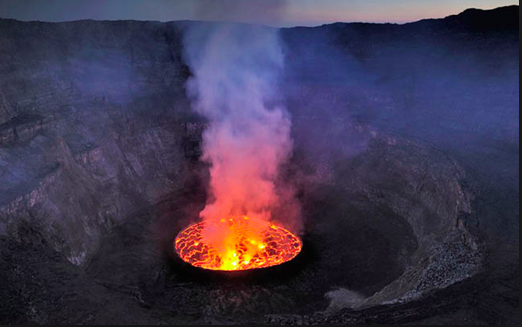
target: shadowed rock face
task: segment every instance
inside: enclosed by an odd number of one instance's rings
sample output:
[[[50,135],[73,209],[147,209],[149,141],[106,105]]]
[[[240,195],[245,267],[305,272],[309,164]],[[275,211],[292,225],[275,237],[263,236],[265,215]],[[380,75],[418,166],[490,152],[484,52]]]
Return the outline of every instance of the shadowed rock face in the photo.
[[[263,272],[232,277],[210,274],[184,266],[172,253],[172,241],[177,232],[196,218],[206,199],[207,168],[198,162],[200,137],[206,123],[192,113],[183,87],[190,73],[182,60],[182,36],[188,23],[123,22],[24,23],[0,18],[0,254],[1,323],[191,323],[259,322],[278,323],[453,322],[518,323],[518,6],[487,12],[469,10],[458,16],[403,25],[336,24],[317,28],[284,29],[281,34],[286,45],[287,65],[281,90],[292,114],[296,150],[282,177],[296,185],[305,221],[303,254],[290,264]]]
[[[23,23],[2,19],[0,41],[2,48],[1,88],[2,108],[0,135],[0,159],[4,181],[0,187],[1,233],[19,238],[18,224],[23,220],[41,229],[52,246],[75,264],[82,265],[95,253],[102,235],[123,221],[125,217],[144,205],[150,205],[183,185],[187,162],[183,150],[183,139],[191,119],[183,88],[185,79],[180,56],[180,32],[173,27],[150,23],[125,22],[117,23],[82,22],[67,24]]]

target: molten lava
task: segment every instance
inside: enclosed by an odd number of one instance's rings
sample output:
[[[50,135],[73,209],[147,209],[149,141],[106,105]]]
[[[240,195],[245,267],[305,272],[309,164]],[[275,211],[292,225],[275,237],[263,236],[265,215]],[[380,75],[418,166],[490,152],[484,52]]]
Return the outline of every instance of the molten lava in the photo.
[[[299,238],[286,229],[264,221],[243,216],[239,216],[215,221],[206,221],[190,226],[178,234],[175,241],[175,250],[184,261],[196,267],[212,270],[237,271],[271,267],[287,262],[295,258],[300,252],[303,244]]]

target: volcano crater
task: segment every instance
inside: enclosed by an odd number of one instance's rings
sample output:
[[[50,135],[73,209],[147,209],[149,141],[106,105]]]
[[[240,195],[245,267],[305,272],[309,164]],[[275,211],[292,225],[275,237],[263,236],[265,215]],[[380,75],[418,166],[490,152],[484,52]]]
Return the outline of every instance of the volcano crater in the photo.
[[[342,312],[350,312],[350,319],[359,319],[373,310],[419,302],[424,296],[473,276],[481,270],[482,256],[479,237],[473,233],[472,194],[463,171],[453,160],[430,146],[417,141],[366,129],[367,143],[365,150],[349,158],[329,158],[319,163],[308,159],[294,160],[291,164],[303,209],[304,228],[302,232],[303,250],[293,261],[271,268],[239,272],[215,272],[193,267],[182,261],[173,251],[172,244],[177,233],[196,220],[205,203],[206,166],[194,164],[192,183],[181,191],[130,217],[107,238],[87,269],[87,273],[103,284],[115,289],[133,288],[144,306],[209,322],[243,321],[294,322],[307,318],[309,322],[328,321]]]

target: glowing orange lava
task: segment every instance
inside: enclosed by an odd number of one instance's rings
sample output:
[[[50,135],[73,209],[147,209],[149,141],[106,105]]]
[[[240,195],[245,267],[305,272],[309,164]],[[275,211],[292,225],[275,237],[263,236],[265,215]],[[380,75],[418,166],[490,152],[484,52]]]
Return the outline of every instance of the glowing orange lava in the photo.
[[[264,221],[250,218],[245,216],[241,216],[215,221],[206,221],[190,226],[178,234],[175,241],[175,250],[184,261],[196,267],[212,270],[237,271],[271,267],[287,262],[295,258],[301,252],[302,243],[299,238],[286,229]]]

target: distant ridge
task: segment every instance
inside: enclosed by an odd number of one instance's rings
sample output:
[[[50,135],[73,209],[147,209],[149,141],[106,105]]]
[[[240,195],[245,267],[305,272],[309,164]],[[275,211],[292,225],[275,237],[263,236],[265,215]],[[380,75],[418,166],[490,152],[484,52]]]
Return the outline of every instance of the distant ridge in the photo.
[[[457,15],[449,16],[444,19],[447,23],[457,26],[461,24],[478,29],[494,29],[513,28],[519,26],[519,6],[517,5],[502,7],[489,10],[484,10],[472,8],[473,9],[468,9]]]
[[[467,9],[460,13],[455,15],[451,15],[444,18],[430,18],[402,24],[394,23],[349,22],[341,22],[324,24],[320,26],[310,27],[304,27],[300,26],[281,28],[284,29],[303,28],[307,29],[335,25],[372,25],[377,26],[382,25],[405,26],[420,25],[424,26],[437,24],[442,22],[448,28],[470,28],[477,31],[484,30],[513,29],[519,27],[519,5],[512,5],[485,10],[473,8]],[[82,22],[129,22],[142,23],[165,24],[187,24],[198,23],[198,21],[183,20],[167,22],[151,21],[123,20],[82,20],[63,22],[25,21],[20,21],[16,19],[0,17],[0,22],[6,23],[9,22],[32,23],[64,24]]]

